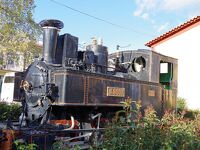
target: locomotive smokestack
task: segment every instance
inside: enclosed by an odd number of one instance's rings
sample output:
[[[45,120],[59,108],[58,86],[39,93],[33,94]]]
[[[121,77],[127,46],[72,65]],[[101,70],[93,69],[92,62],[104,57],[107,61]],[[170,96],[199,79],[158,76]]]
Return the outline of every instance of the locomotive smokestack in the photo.
[[[50,63],[51,64],[55,63],[55,54],[57,42],[58,33],[60,29],[62,29],[64,25],[63,22],[62,22],[58,20],[44,20],[39,23],[40,25],[43,29],[43,50],[42,57],[46,63]]]

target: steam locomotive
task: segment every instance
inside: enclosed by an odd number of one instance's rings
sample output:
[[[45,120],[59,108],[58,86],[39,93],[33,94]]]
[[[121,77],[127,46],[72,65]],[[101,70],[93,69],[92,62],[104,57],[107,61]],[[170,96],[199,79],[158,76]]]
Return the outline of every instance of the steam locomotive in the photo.
[[[93,39],[92,44],[88,45],[84,51],[78,51],[78,38],[69,34],[58,35],[59,31],[64,26],[62,22],[57,20],[45,20],[40,22],[40,25],[43,29],[43,51],[41,60],[35,59],[34,61],[23,74],[20,73],[16,74],[15,87],[15,99],[21,99],[23,107],[23,113],[21,116],[21,122],[25,122],[25,125],[29,126],[35,124],[43,124],[50,120],[68,120],[82,122],[89,122],[92,118],[99,117],[107,119],[111,118],[116,111],[122,108],[121,100],[122,102],[128,97],[136,101],[140,100],[143,108],[149,105],[153,105],[157,112],[161,115],[165,109],[175,109],[177,93],[177,70],[178,64],[177,59],[162,55],[156,52],[142,49],[138,50],[118,51],[109,55],[107,48],[102,42],[98,43],[96,39]]]

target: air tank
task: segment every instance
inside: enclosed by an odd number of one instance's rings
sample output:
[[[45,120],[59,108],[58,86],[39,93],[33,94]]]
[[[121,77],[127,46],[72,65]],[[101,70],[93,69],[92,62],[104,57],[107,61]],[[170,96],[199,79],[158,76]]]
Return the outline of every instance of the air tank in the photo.
[[[97,42],[96,38],[93,38],[92,43],[91,45],[86,46],[86,51],[93,51],[95,56],[95,60],[96,72],[103,73],[105,74],[107,72],[108,60],[108,51],[106,46],[103,46],[103,43],[101,38],[99,44]]]

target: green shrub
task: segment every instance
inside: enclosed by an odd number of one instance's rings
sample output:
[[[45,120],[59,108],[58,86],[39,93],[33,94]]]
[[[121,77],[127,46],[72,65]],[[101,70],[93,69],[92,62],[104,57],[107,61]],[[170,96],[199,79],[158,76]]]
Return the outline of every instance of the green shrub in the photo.
[[[199,113],[200,115],[200,110],[185,110],[184,113],[184,117],[190,119],[195,119],[195,118]]]
[[[186,99],[182,98],[183,97],[178,97],[177,100],[177,111],[180,112],[187,109],[187,106]]]
[[[36,150],[37,149],[37,145],[33,143],[31,144],[29,144],[20,139],[17,140],[16,141],[15,139],[14,144],[16,148],[16,150]]]
[[[187,106],[186,99],[179,97],[178,96],[177,103],[177,112],[180,114],[184,114],[184,118],[193,119],[195,119],[195,116],[198,114],[200,114],[200,110],[191,110],[187,108]]]
[[[166,112],[160,120],[152,106],[150,106],[145,109],[145,113],[143,117],[139,115],[139,109],[135,115],[134,119],[131,120],[131,122],[126,122],[127,118],[122,116],[118,121],[112,122],[107,128],[105,132],[103,143],[99,149],[112,150],[170,150],[195,150],[200,149],[200,113],[196,114],[193,119],[184,118],[184,112],[178,115],[174,112]]]
[[[19,117],[21,112],[21,106],[18,104],[13,103],[9,104],[4,102],[0,102],[0,115],[1,113],[0,117],[0,121],[5,121],[9,118],[13,120],[18,120]]]

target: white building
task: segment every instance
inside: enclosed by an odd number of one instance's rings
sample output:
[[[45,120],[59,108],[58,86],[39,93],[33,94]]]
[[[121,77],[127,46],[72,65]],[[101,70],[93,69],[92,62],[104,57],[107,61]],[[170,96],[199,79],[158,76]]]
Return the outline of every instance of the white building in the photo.
[[[14,52],[9,52],[5,53],[1,53],[2,58],[1,56],[0,59],[1,59],[0,61],[4,63],[1,63],[0,65],[0,69],[3,70],[8,70],[19,71],[23,71],[24,69],[24,57],[21,53],[20,55],[20,52],[12,53]]]
[[[11,102],[11,97],[13,97],[14,87],[14,73],[17,72],[21,72],[25,70],[34,59],[34,57],[35,55],[40,56],[42,48],[42,44],[39,40],[35,45],[35,49],[37,49],[38,50],[34,52],[36,53],[29,52],[29,50],[25,51],[24,53],[19,51],[3,51],[3,49],[0,44],[0,101],[3,100],[9,102]],[[3,81],[7,75],[8,77],[9,81],[9,83],[7,79],[6,87],[5,85],[3,82]],[[11,94],[8,93],[10,92]]]
[[[200,108],[200,16],[198,16],[194,18],[162,35],[147,43],[146,46],[151,47],[153,51],[155,51],[178,59],[178,96],[185,98],[189,108],[191,108],[195,109]]]

